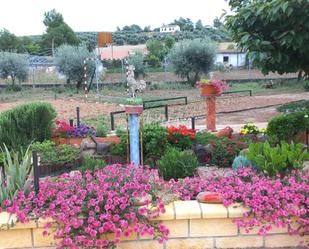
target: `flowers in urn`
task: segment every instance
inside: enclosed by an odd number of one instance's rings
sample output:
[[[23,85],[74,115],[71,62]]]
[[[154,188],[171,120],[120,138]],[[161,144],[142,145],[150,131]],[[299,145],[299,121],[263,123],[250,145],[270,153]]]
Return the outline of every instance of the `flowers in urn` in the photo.
[[[228,87],[228,86],[225,81],[214,79],[209,79],[211,80],[206,79],[202,79],[199,81],[197,81],[196,86],[199,88],[203,88],[208,86],[212,86],[213,87],[216,94],[219,95],[223,93]]]

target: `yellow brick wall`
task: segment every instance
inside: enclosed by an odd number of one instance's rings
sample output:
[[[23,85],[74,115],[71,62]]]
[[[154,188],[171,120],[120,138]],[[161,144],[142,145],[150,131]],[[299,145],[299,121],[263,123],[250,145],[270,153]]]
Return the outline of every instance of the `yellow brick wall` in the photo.
[[[248,211],[239,204],[233,205],[227,208],[219,204],[202,204],[195,201],[190,201],[182,202],[178,201],[168,205],[166,208],[167,212],[160,218],[170,231],[169,240],[163,244],[160,244],[149,236],[142,237],[136,234],[132,234],[129,238],[122,237],[123,241],[116,249],[195,249],[218,248],[240,248],[267,247],[282,247],[297,246],[300,241],[309,240],[308,235],[307,237],[289,236],[286,228],[276,228],[268,235],[264,237],[257,235],[258,229],[254,229],[247,233],[242,229],[238,229],[233,222],[233,218],[242,216],[242,213]],[[0,249],[19,248],[45,248],[53,249],[56,244],[51,233],[43,238],[43,226],[47,221],[42,220],[31,222],[27,224],[16,223],[14,227],[9,226],[16,218],[10,216],[5,213],[0,213]],[[103,238],[112,238],[112,234],[107,234]]]

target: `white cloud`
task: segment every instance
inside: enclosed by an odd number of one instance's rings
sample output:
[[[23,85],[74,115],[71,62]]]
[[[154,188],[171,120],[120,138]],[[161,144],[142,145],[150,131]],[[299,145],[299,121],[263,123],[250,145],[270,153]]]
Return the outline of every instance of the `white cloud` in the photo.
[[[137,24],[143,27],[149,25],[153,28],[158,27],[163,23],[168,23],[180,17],[191,18],[195,23],[199,18],[206,24],[211,25],[214,18],[222,14],[222,9],[228,9],[228,4],[223,0],[196,0],[186,1],[182,0],[176,1],[158,0],[154,1],[138,0],[113,0],[109,1],[103,0],[89,0],[85,1],[77,0],[73,1],[69,0],[0,0],[0,29],[5,28],[17,35],[42,34],[45,30],[43,23],[43,13],[54,8],[64,16],[64,19],[74,31],[115,31],[117,26],[122,27],[125,25]]]

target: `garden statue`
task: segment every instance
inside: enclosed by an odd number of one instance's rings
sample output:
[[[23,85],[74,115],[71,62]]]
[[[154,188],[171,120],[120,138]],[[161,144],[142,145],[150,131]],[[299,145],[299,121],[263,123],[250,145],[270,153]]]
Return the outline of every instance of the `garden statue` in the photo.
[[[135,97],[136,92],[143,92],[146,88],[146,82],[143,80],[139,80],[137,81],[134,76],[134,72],[135,68],[133,65],[127,65],[126,67],[127,71],[126,75],[127,79],[127,83],[128,89],[127,91],[129,96],[133,98]]]

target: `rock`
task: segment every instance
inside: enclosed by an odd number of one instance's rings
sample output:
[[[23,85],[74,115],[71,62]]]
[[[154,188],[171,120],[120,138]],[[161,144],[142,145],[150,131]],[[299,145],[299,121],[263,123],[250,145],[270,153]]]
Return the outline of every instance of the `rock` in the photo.
[[[230,138],[232,137],[233,129],[229,126],[228,126],[223,129],[219,131],[215,134],[217,137],[225,137]]]
[[[107,142],[103,143],[94,141],[93,138],[86,138],[82,140],[81,145],[81,153],[87,155],[95,155],[93,154],[101,155],[105,155],[109,153],[111,148],[112,144],[111,142]]]
[[[221,194],[220,193],[212,192],[201,192],[197,195],[196,200],[202,203],[214,203],[212,204],[219,203],[223,203],[223,199]]]

